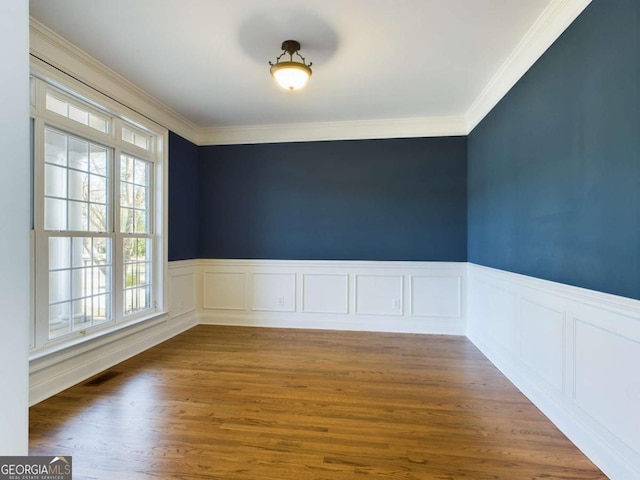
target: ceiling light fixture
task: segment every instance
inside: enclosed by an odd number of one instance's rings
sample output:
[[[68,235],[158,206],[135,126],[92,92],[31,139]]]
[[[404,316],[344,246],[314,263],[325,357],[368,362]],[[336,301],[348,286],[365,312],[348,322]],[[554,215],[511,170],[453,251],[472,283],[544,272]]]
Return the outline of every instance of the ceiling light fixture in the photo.
[[[281,46],[283,53],[277,57],[275,64],[269,61],[269,65],[271,65],[270,72],[278,84],[282,87],[289,90],[297,90],[304,87],[312,73],[311,67],[312,63],[306,64],[305,58],[299,54],[300,42],[293,40],[285,40]],[[286,53],[290,56],[290,60],[279,61]],[[294,61],[293,56],[295,53],[303,62]]]

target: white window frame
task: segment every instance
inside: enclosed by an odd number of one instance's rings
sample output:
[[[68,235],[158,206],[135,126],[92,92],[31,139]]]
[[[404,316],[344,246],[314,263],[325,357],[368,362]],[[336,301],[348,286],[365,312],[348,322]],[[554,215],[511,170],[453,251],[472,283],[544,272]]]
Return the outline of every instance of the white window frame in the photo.
[[[32,64],[31,75],[31,116],[33,127],[33,179],[32,186],[33,224],[32,237],[33,305],[31,347],[31,358],[34,359],[144,322],[163,321],[167,318],[167,287],[168,275],[167,246],[168,202],[167,186],[168,172],[168,130],[91,88],[53,69]],[[111,298],[112,320],[83,330],[69,333],[49,340],[49,236],[101,236],[95,232],[79,233],[75,231],[49,231],[44,229],[44,132],[47,127],[64,132],[107,147],[110,151],[109,180],[109,235],[113,242],[112,249]],[[151,226],[151,234],[129,234],[120,232],[120,195],[119,188],[121,155],[127,155],[153,164],[150,185],[151,216],[148,221]],[[122,248],[115,245],[127,236],[152,238],[152,304],[150,309],[128,315],[124,315],[124,270]],[[55,96],[108,119],[107,134],[46,109],[46,91],[53,91]],[[127,142],[122,137],[122,126],[148,138],[148,150]]]

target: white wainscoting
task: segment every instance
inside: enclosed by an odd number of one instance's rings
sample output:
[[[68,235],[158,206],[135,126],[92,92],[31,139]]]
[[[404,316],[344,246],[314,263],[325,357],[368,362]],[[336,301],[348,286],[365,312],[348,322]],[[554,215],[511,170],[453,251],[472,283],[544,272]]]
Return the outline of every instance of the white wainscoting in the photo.
[[[199,323],[256,326],[467,335],[494,364],[558,426],[593,461],[612,479],[640,479],[640,323],[640,301],[609,295],[467,263],[243,260],[192,260],[169,263],[169,314],[161,318],[31,362],[29,403],[34,404],[159,343]]]
[[[595,463],[612,479],[640,479],[640,301],[615,296],[469,264],[467,276],[468,287],[467,298],[468,308],[467,335],[496,366],[526,395]]]
[[[422,333],[465,335],[466,330],[465,305],[466,263],[428,262],[305,261],[269,260],[198,260],[200,297],[199,314],[200,323],[256,326]]]
[[[152,347],[198,324],[197,311],[197,260],[169,262],[168,271],[168,313],[157,318],[137,324],[31,361],[30,366],[30,382],[29,403],[33,405],[51,396]]]
[[[168,273],[169,271],[169,314],[171,318],[175,318],[185,316],[195,316],[197,312],[197,261],[195,260],[188,260],[186,261],[179,261],[169,262]]]

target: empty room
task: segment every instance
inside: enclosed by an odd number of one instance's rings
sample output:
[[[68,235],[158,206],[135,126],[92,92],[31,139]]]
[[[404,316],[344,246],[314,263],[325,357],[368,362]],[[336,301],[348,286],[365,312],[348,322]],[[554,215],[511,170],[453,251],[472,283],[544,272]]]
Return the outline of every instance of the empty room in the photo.
[[[233,2],[198,0],[14,0],[0,5],[0,42],[3,60],[0,291],[1,317],[0,478],[62,478],[175,479],[640,479],[640,114],[640,3],[636,0],[240,0]]]

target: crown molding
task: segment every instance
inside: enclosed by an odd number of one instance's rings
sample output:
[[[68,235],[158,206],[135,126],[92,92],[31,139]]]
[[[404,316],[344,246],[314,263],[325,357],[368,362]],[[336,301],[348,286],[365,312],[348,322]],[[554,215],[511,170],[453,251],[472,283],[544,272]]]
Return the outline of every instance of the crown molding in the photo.
[[[593,0],[552,0],[528,31],[486,86],[467,112],[465,117],[469,128],[467,134],[471,132],[535,63],[591,2]]]
[[[198,145],[218,145],[297,142],[340,140],[375,139],[450,136],[466,135],[468,130],[465,118],[461,116],[452,116],[448,117],[432,117],[331,122],[302,123],[269,125],[199,128]]]
[[[30,51],[32,55],[141,114],[197,145],[219,145],[368,139],[451,136],[468,135],[509,91],[589,4],[593,0],[552,0],[479,95],[465,115],[440,117],[428,117],[353,121],[210,127],[197,126],[132,83],[34,19],[30,17]]]
[[[101,63],[35,19],[30,16],[30,52],[32,56],[48,64],[88,86],[122,104],[166,128],[195,143],[197,139],[197,126],[186,119],[122,76]]]
[[[336,122],[274,125],[215,127],[202,127],[198,129],[198,145],[209,145],[267,143],[386,138],[401,138],[468,135],[536,62],[593,0],[552,0],[524,36],[474,102],[465,115],[461,116]]]

